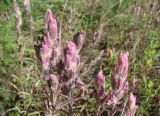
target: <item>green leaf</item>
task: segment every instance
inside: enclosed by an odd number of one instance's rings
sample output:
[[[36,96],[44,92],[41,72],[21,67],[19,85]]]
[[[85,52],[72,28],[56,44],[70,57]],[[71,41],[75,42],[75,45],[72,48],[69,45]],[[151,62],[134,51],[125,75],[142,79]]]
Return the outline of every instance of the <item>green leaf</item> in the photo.
[[[129,0],[120,0],[120,3],[118,9],[119,10],[122,12],[124,11],[127,6],[129,2]]]

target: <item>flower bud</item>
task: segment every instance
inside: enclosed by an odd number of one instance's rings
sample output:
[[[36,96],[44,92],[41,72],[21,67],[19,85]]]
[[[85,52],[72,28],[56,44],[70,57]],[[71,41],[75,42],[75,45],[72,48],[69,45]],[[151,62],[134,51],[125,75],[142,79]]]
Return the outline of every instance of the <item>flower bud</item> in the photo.
[[[73,41],[76,45],[79,52],[81,48],[82,48],[83,44],[86,34],[86,32],[85,32],[81,30],[82,31],[80,31],[76,34],[75,34],[73,38]]]

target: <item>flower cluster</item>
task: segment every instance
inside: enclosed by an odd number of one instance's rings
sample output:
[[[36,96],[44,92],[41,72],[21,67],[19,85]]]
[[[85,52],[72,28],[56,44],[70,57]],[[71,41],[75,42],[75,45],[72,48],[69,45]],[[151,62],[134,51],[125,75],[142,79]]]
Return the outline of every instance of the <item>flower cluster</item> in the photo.
[[[80,57],[78,53],[83,44],[83,40],[81,38],[80,41],[75,44],[74,42],[70,41],[67,42],[64,47],[63,51],[63,55],[62,57],[61,44],[61,40],[57,32],[57,23],[56,19],[52,16],[52,12],[49,8],[46,12],[44,19],[44,26],[45,28],[44,37],[40,51],[41,63],[45,79],[47,81],[49,89],[50,89],[51,93],[50,98],[52,99],[45,100],[46,114],[53,114],[53,111],[51,111],[59,108],[61,103],[61,100],[57,98],[58,94],[60,93],[66,96],[67,96],[70,91],[74,88],[79,90],[78,94],[74,96],[80,97],[83,95],[82,94],[86,93],[86,90],[83,83],[80,78],[76,79],[76,75],[80,65]],[[57,71],[53,71],[51,67],[53,67],[58,70]]]
[[[62,51],[61,48],[61,39],[58,35],[57,30],[57,23],[56,19],[52,16],[52,12],[49,8],[46,12],[44,19],[44,25],[45,29],[44,33],[44,37],[40,51],[41,63],[43,71],[44,76],[50,92],[46,94],[47,98],[44,100],[45,112],[46,115],[55,115],[56,111],[69,104],[70,111],[72,111],[71,104],[76,101],[78,101],[87,94],[92,91],[86,89],[90,86],[83,82],[80,74],[81,72],[80,68],[81,66],[80,57],[79,52],[83,45],[86,33],[82,31],[78,32],[73,38],[73,41],[67,41]],[[94,88],[93,94],[96,100],[100,104],[104,104],[112,107],[113,109],[121,103],[122,99],[128,92],[129,88],[127,79],[128,65],[128,53],[124,52],[121,52],[118,59],[118,64],[115,66],[113,74],[110,79],[111,85],[107,93],[106,90],[105,77],[103,74],[102,70],[97,74],[93,81],[90,82],[90,84],[94,84]],[[136,99],[134,95],[130,93],[127,104],[125,110],[125,116],[134,116],[137,108],[136,103]],[[91,68],[95,62],[101,58],[103,51],[102,51],[97,59],[93,60],[88,67]],[[85,70],[87,73],[87,67]]]
[[[127,79],[128,65],[128,53],[121,52],[118,59],[118,63],[115,67],[114,69],[114,73],[111,77],[110,82],[111,80],[111,86],[108,93],[105,92],[105,78],[101,71],[99,72],[95,78],[94,83],[95,81],[95,88],[94,95],[97,102],[100,103],[110,105],[114,106],[113,107],[113,108],[118,104],[120,104],[120,100],[124,97],[125,93],[127,93],[129,88]],[[137,106],[135,105],[136,101],[136,99],[132,93],[130,93],[129,98],[128,104],[129,104],[127,108],[128,108],[125,115],[128,116],[134,116],[135,112],[136,112]]]

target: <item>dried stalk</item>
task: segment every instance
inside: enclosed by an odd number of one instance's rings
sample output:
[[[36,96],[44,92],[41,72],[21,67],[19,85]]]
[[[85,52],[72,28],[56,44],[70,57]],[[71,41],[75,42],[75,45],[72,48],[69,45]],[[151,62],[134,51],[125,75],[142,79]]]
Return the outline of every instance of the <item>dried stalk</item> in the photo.
[[[33,41],[33,18],[31,14],[31,9],[30,0],[24,0],[23,3],[26,15],[28,19],[30,24],[29,23],[30,27],[30,36]]]
[[[13,5],[14,10],[15,14],[16,24],[17,38],[17,42],[19,50],[19,59],[21,67],[22,70],[22,68],[24,57],[23,58],[24,55],[25,46],[24,43],[24,37],[21,29],[22,25],[22,20],[21,13],[18,3],[17,4],[16,0],[14,0]]]

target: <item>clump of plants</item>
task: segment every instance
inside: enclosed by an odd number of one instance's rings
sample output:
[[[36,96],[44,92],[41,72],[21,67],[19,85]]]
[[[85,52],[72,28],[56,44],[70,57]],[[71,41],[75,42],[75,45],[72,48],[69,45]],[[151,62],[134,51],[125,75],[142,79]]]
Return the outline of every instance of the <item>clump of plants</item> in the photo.
[[[62,114],[75,115],[81,114],[82,115],[89,114],[100,115],[104,114],[113,115],[117,115],[134,116],[136,112],[137,107],[136,102],[136,98],[133,94],[132,90],[134,90],[135,84],[134,80],[130,85],[127,80],[128,64],[128,52],[121,52],[118,58],[118,62],[114,69],[114,72],[110,78],[111,85],[108,90],[106,87],[106,82],[105,77],[101,69],[96,76],[89,79],[89,82],[86,82],[83,75],[82,68],[81,69],[82,64],[81,59],[79,53],[83,45],[85,37],[85,32],[80,32],[78,37],[71,40],[67,41],[63,48],[61,38],[58,32],[56,19],[52,16],[52,12],[49,8],[46,12],[44,19],[44,32],[43,41],[41,45],[40,51],[40,59],[44,81],[46,83],[45,86],[43,102],[44,102],[44,112],[46,116]],[[103,54],[103,50],[99,56],[99,60]],[[90,64],[94,63],[92,60]]]

